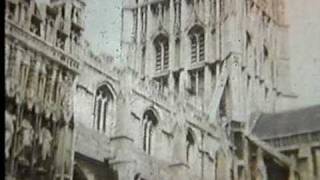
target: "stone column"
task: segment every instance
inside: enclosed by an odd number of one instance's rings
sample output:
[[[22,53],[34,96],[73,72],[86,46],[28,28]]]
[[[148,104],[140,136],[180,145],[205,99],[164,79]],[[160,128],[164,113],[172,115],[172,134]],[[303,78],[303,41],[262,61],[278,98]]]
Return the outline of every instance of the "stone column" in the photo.
[[[8,68],[11,54],[12,53],[10,45],[11,45],[11,43],[7,41],[5,44],[5,76],[7,77],[8,72]]]
[[[251,180],[251,175],[250,162],[251,164],[250,159],[250,144],[249,139],[248,141],[245,137],[244,139],[244,158],[245,172],[244,170],[245,174],[245,179],[247,180]]]
[[[208,106],[212,100],[213,99],[212,95],[213,97],[212,86],[212,77],[211,70],[208,63],[207,65],[206,63],[204,71],[204,99],[203,103],[205,108],[205,111],[209,110],[208,107]]]
[[[241,97],[241,90],[240,92],[241,84],[241,77],[240,54],[233,54],[229,60],[232,62],[230,68],[231,71],[229,80],[231,89],[232,97],[232,119],[234,120],[243,121],[244,108]]]
[[[20,75],[19,79],[21,88],[22,88],[24,92],[25,90],[26,89],[29,75],[29,73],[31,66],[30,68],[30,63],[32,56],[32,52],[28,51],[27,50],[25,54],[24,58],[25,57],[21,63],[21,68]]]
[[[105,109],[105,107],[106,103],[105,105],[106,99],[107,98],[103,98],[101,102],[101,110],[99,115],[97,116],[100,116],[100,122],[99,127],[100,127],[99,131],[102,132],[103,132],[103,125],[106,119],[105,118],[105,112],[106,114]]]
[[[173,0],[170,1],[169,10],[169,14],[170,18],[169,23],[169,30],[170,34],[169,41],[169,68],[170,72],[168,81],[169,85],[169,89],[172,93],[174,90],[174,80],[173,76],[172,71],[174,68],[176,59],[175,52],[175,38],[176,40],[175,31],[175,14],[174,5],[175,1]]]
[[[297,179],[296,178],[296,173],[295,171],[297,166],[296,166],[297,164],[296,159],[294,154],[291,154],[289,157],[291,161],[289,176],[289,180],[299,180]]]
[[[130,111],[129,107],[130,101],[129,89],[123,86],[121,86],[121,91],[119,92],[115,103],[116,103],[117,108],[116,113],[117,119],[116,121],[114,134],[111,138],[111,141],[112,145],[116,151],[115,154],[120,153],[120,158],[122,153],[132,147],[134,141],[133,136],[134,138],[134,133],[131,128],[130,123],[127,122],[130,120]]]
[[[147,76],[151,74],[152,67],[153,69],[152,63],[154,60],[155,59],[152,52],[153,52],[153,43],[151,37],[151,31],[152,27],[151,18],[152,17],[151,14],[152,14],[150,5],[147,5],[147,10],[145,15],[148,20],[147,19],[146,32],[145,38],[146,40],[145,49],[145,53],[144,62],[141,63],[142,66],[144,66],[144,71],[142,75],[145,76]],[[142,52],[142,49],[141,50]]]
[[[216,20],[215,18],[216,26],[216,43],[215,41],[216,45],[216,53],[215,57],[217,60],[221,60],[220,50],[221,48],[221,38],[220,40],[221,32],[221,24],[220,20],[221,22],[220,15],[220,1],[222,0],[216,0],[216,7],[214,7],[215,9],[215,14]]]
[[[56,83],[57,73],[58,67],[57,65],[53,65],[52,69],[52,73],[50,79],[51,79],[50,84],[49,90],[48,93],[49,99],[48,99],[50,103],[53,103],[53,94],[55,90],[54,88]]]
[[[299,169],[304,176],[301,178],[304,179],[313,180],[313,170],[314,172],[313,166],[312,155],[310,146],[304,146],[299,149],[299,154],[298,154],[300,159],[305,159],[306,163],[305,163],[301,165],[300,163],[300,169]]]

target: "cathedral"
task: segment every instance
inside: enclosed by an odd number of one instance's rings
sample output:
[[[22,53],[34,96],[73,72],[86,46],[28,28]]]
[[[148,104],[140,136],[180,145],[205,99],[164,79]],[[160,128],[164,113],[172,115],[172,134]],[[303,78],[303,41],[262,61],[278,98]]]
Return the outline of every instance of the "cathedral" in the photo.
[[[85,9],[88,0],[5,0],[5,179],[10,180],[150,180],[316,180],[320,178],[320,105],[296,110],[284,111],[286,104],[293,98],[290,86],[290,58],[288,54],[288,29],[285,0],[122,0],[121,58],[116,60],[111,56],[93,54],[89,42],[83,38]]]

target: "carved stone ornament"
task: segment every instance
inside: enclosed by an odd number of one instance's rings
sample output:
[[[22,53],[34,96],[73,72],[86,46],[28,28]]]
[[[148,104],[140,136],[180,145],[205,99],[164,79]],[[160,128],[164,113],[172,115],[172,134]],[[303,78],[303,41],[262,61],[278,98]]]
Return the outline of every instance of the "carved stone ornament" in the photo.
[[[22,93],[20,88],[18,87],[17,87],[15,92],[16,98],[15,97],[16,103],[17,104],[21,104],[23,99],[23,93]]]
[[[73,85],[73,79],[71,74],[67,74],[64,79],[63,81],[63,85],[61,93],[62,99],[63,97],[62,101],[63,113],[63,117],[67,124],[71,120],[73,113],[73,91],[72,87]]]
[[[73,109],[72,96],[68,93],[66,97],[64,98],[63,105],[63,117],[67,124],[71,119],[73,114]]]
[[[14,132],[14,126],[13,124],[15,120],[15,116],[10,114],[7,110],[5,113],[5,158],[7,159],[9,156],[9,151],[11,147],[13,134]]]
[[[41,130],[41,132],[39,140],[42,147],[41,150],[41,157],[43,161],[47,159],[50,156],[51,152],[51,143],[53,139],[53,138],[50,131],[45,127],[44,126]]]
[[[15,84],[14,81],[10,80],[8,80],[6,84],[6,93],[8,97],[12,97],[11,98],[15,96],[16,92]]]
[[[28,109],[31,110],[35,104],[37,98],[36,97],[38,96],[36,96],[38,88],[38,80],[39,64],[40,66],[39,62],[35,62],[34,64],[34,68],[29,77],[30,78],[30,83],[27,88],[26,90],[27,104]]]

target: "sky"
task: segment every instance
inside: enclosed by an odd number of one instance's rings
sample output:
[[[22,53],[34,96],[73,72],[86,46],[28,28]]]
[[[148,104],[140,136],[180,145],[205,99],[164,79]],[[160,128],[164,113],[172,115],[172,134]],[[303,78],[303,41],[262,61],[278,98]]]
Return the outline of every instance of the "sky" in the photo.
[[[299,97],[288,104],[289,108],[296,108],[318,104],[320,104],[320,0],[289,0],[288,8],[289,26],[289,51],[291,71],[291,81],[292,91]],[[85,38],[88,39],[95,54],[106,53],[118,58],[120,54],[121,11],[121,4],[122,0],[88,0],[86,10],[86,21]]]
[[[299,108],[299,107],[315,105],[316,104],[320,104],[320,0],[289,0],[288,8],[289,26],[289,52],[291,64],[291,78],[292,89],[299,97],[292,103],[293,107]]]
[[[118,57],[120,53],[120,43],[121,21],[121,0],[89,0],[85,2],[87,3],[85,17],[85,29],[84,36],[90,43],[92,50],[95,54],[105,53]]]

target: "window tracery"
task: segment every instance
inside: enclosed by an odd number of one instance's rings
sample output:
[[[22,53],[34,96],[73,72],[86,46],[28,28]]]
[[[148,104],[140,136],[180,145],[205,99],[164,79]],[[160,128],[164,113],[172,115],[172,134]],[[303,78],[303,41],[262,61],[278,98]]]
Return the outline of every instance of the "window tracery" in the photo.
[[[113,117],[114,111],[114,98],[112,93],[107,85],[103,85],[97,89],[96,94],[94,108],[94,118],[93,127],[100,132],[106,133],[111,121]]]

